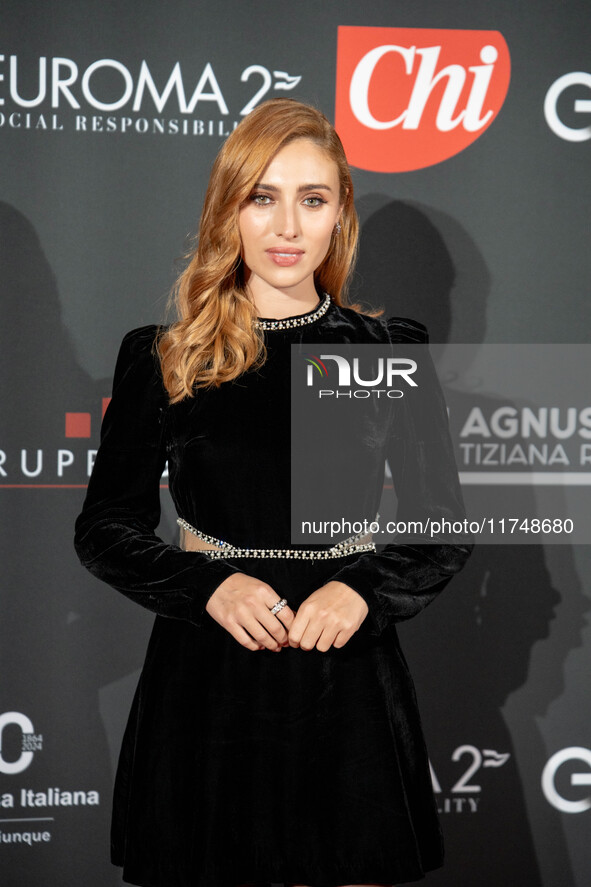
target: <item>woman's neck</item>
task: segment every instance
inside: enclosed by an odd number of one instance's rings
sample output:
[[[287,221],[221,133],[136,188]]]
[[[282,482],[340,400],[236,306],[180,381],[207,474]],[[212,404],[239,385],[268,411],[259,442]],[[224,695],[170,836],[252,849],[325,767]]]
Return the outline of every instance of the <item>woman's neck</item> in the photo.
[[[315,289],[311,294],[292,296],[276,291],[258,295],[254,298],[250,296],[255,305],[257,317],[264,318],[280,319],[307,313],[317,307],[321,303]]]

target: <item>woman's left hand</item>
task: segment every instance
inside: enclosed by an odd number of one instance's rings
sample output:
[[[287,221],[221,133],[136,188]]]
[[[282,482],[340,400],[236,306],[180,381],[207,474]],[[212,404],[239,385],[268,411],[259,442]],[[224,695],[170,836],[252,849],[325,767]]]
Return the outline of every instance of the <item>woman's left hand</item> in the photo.
[[[289,630],[288,638],[290,647],[299,647],[304,650],[310,650],[316,647],[320,652],[325,652],[332,646],[338,648],[343,647],[362,624],[368,612],[368,606],[363,597],[346,584],[338,581],[331,581],[315,591],[298,607],[295,618]]]

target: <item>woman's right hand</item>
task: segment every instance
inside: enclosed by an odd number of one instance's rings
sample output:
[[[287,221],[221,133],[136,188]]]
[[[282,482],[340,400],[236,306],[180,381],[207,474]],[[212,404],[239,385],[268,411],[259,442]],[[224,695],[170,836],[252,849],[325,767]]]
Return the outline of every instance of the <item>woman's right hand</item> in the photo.
[[[208,600],[205,610],[243,646],[254,651],[266,648],[275,651],[281,650],[288,642],[288,631],[295,618],[295,614],[287,604],[277,615],[270,613],[271,609],[281,598],[269,584],[253,576],[243,573],[233,573],[222,582]]]

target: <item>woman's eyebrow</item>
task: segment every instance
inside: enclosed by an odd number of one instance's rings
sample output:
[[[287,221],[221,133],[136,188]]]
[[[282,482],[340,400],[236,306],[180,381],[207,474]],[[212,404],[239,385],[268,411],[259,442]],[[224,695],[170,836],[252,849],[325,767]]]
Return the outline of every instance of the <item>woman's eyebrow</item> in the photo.
[[[298,187],[298,193],[304,192],[310,190],[325,190],[332,193],[332,189],[326,184],[313,184],[305,184]],[[256,183],[254,187],[272,192],[273,193],[279,193],[281,189],[276,186],[263,183]]]

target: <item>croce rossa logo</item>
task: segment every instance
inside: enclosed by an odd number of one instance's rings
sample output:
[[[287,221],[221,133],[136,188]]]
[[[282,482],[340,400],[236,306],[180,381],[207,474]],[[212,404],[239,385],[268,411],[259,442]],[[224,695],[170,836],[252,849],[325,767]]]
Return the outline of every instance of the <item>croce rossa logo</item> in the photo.
[[[510,78],[510,59],[508,47],[502,35],[496,31],[359,27],[340,27],[338,35],[335,124],[343,143],[350,163],[358,168],[385,173],[410,171],[434,165],[462,151],[480,137],[496,118],[506,97]]]

